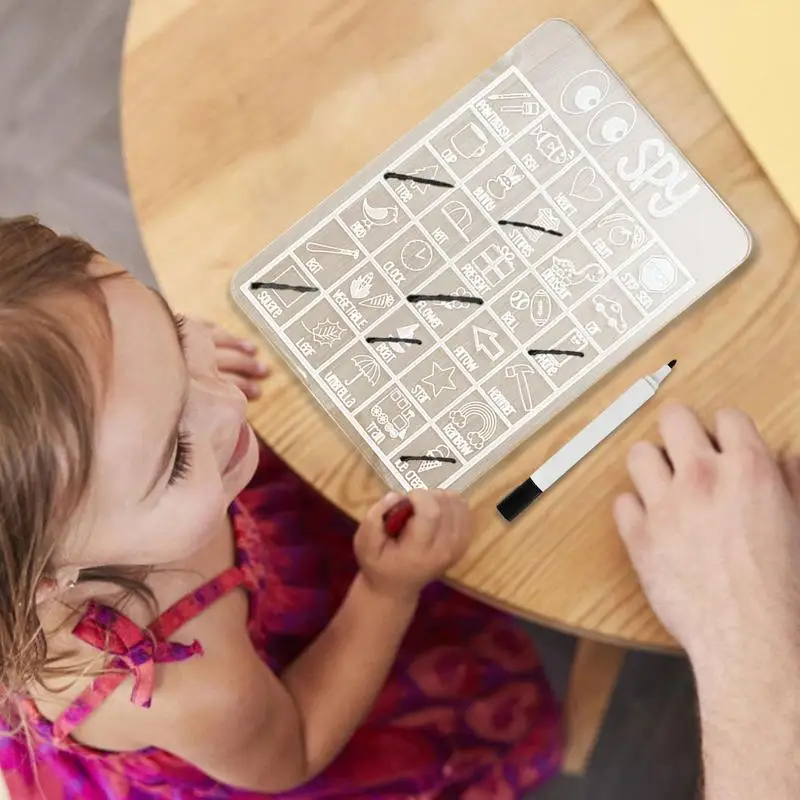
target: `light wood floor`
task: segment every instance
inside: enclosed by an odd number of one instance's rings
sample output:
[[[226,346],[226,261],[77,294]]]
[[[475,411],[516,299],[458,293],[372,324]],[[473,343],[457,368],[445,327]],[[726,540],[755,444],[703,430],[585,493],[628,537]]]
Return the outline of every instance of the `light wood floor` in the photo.
[[[120,152],[117,85],[127,4],[124,0],[0,0],[0,215],[35,212],[57,229],[78,233],[147,282],[152,279],[129,202]],[[638,653],[629,656],[589,771],[583,779],[561,778],[534,795],[536,800],[693,800],[696,796],[698,765],[698,740],[692,679],[687,665],[678,659]],[[560,693],[564,690],[575,642],[569,637],[531,626],[552,681]]]

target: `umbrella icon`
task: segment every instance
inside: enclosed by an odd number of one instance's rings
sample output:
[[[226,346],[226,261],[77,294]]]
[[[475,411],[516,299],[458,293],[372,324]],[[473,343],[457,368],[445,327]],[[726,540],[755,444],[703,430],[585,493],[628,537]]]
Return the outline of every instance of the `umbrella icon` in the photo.
[[[344,384],[349,386],[362,377],[366,379],[370,387],[374,387],[377,383],[380,377],[381,371],[377,362],[372,356],[366,355],[356,355],[351,359],[357,370],[357,375]]]

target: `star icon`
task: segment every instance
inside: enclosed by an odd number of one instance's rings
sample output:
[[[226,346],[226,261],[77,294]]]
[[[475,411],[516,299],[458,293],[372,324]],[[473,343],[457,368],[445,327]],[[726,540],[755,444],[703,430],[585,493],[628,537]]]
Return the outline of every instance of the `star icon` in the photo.
[[[441,368],[437,362],[433,362],[431,374],[421,379],[431,388],[434,399],[445,389],[455,390],[456,386],[453,381],[454,366],[446,368]],[[437,382],[440,377],[441,383]]]

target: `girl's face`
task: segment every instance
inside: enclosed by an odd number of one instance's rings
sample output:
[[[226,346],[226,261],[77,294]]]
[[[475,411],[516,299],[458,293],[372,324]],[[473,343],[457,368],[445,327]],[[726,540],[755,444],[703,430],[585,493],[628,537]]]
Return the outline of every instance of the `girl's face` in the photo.
[[[80,568],[111,565],[165,565],[186,559],[218,533],[229,505],[252,477],[258,460],[256,440],[245,418],[246,399],[238,389],[219,376],[214,345],[204,328],[175,317],[161,296],[128,276],[107,281],[103,285],[112,324],[113,350],[105,397],[100,410],[92,481],[83,513],[57,554],[60,565]]]

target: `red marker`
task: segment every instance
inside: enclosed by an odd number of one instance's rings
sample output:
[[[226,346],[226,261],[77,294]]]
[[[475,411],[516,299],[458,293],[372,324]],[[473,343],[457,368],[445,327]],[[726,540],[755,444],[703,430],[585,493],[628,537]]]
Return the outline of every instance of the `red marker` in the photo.
[[[401,533],[405,525],[414,513],[414,508],[410,500],[404,498],[393,506],[383,514],[383,518],[384,528],[387,536],[391,538],[397,538]]]

